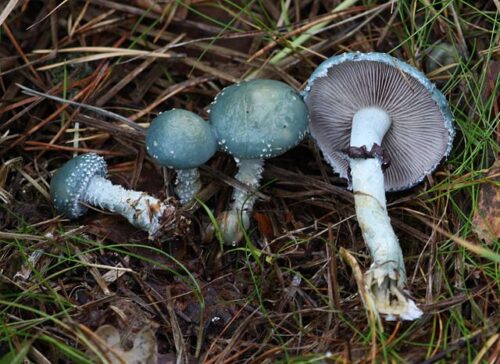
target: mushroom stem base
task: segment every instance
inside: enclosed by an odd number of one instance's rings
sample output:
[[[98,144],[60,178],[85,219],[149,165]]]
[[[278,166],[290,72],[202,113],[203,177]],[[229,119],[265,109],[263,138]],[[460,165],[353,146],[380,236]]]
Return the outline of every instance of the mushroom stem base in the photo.
[[[105,178],[97,176],[94,176],[90,181],[85,195],[82,202],[86,202],[90,204],[119,214],[123,216],[133,225],[148,232],[150,236],[156,235],[161,225],[162,218],[167,211],[174,208],[164,204],[159,200],[142,192],[127,190],[121,186],[115,185]]]
[[[414,320],[422,314],[413,301],[407,298],[403,291],[406,280],[406,276],[402,252],[397,238],[391,225],[390,219],[387,212],[384,185],[384,178],[382,170],[382,161],[378,158],[369,158],[367,159],[351,159],[350,162],[357,220],[361,228],[363,237],[370,251],[373,262],[371,267],[365,276],[365,284],[373,296],[377,308],[380,313],[387,314],[389,320],[399,317],[406,320]]]
[[[245,211],[239,211],[230,210],[226,211],[223,211],[219,217],[218,220],[221,231],[222,237],[225,243],[236,247],[236,243],[243,238],[243,230],[248,229],[250,225],[250,221],[249,214]]]
[[[388,262],[382,266],[373,264],[365,274],[364,280],[367,291],[372,294],[378,312],[386,315],[385,319],[390,322],[399,318],[405,320],[414,320],[418,318],[422,315],[422,311],[418,308],[413,300],[409,298],[400,285],[399,268],[394,262]]]

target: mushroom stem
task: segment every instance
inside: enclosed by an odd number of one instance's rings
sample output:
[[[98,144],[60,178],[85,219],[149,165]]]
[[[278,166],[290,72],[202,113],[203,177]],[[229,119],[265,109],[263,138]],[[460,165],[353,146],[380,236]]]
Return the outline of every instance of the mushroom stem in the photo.
[[[253,191],[257,189],[260,185],[260,181],[262,177],[264,161],[263,159],[240,159],[236,160],[238,167],[238,171],[234,178],[246,185]],[[239,188],[235,188],[232,197],[232,210],[243,210],[250,212],[252,209],[256,199],[255,195]]]
[[[255,195],[239,188],[235,188],[233,191],[231,208],[223,213],[219,220],[221,229],[225,243],[235,245],[243,236],[241,225],[246,229],[250,226],[250,215],[256,199]],[[263,169],[264,159],[235,159],[238,165],[238,172],[235,177],[239,181],[246,185],[253,191],[259,187]]]
[[[384,179],[381,156],[372,156],[370,157],[350,158],[350,165],[356,213],[363,237],[369,249],[373,261],[365,276],[365,283],[374,296],[375,303],[379,312],[389,315],[387,319],[392,319],[396,316],[409,320],[417,319],[422,313],[411,299],[407,298],[403,291],[406,275],[402,252],[397,238],[391,225],[386,206]],[[375,145],[381,145],[383,137],[390,127],[391,123],[389,115],[383,110],[371,107],[362,109],[354,115],[351,136],[351,147],[365,147],[368,151]]]
[[[86,192],[83,197],[83,202],[117,213],[125,217],[130,223],[139,228],[148,232],[150,236],[155,235],[159,230],[161,223],[161,219],[168,207],[159,200],[142,192],[127,190],[120,186],[112,184],[108,179],[98,176],[93,176],[89,182]]]
[[[193,199],[200,189],[201,185],[199,172],[197,168],[193,168],[191,169],[177,169],[176,188],[175,188],[177,196],[179,197],[181,204],[185,205]]]
[[[386,207],[386,201],[384,195],[384,186],[381,162],[378,158],[363,159],[351,159],[350,162],[352,177],[352,185],[354,196],[357,219],[361,228],[363,237],[370,251],[373,260],[372,267],[377,266],[383,266],[389,263],[397,268],[399,278],[398,281],[404,283],[406,276],[401,249],[396,236],[392,228]]]

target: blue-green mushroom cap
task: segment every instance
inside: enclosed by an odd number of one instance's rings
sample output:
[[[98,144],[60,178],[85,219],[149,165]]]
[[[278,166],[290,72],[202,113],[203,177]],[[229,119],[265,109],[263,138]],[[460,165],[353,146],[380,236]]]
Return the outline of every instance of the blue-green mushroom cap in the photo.
[[[76,218],[84,214],[86,210],[85,206],[80,203],[87,190],[88,185],[91,179],[95,176],[105,177],[107,173],[107,166],[105,160],[100,156],[93,153],[78,156],[72,159],[56,171],[50,183],[50,191],[53,203],[57,212],[66,216],[72,219]]]
[[[446,98],[435,85],[430,82],[424,74],[412,66],[398,59],[383,53],[357,53],[343,53],[329,58],[319,65],[310,77],[302,94],[309,110],[311,133],[324,155],[335,171],[343,177],[348,178],[349,170],[349,162],[344,150],[350,146],[352,120],[355,113],[364,107],[377,107],[387,112],[391,119],[391,127],[382,140],[382,146],[390,158],[391,163],[384,173],[386,191],[398,191],[412,187],[433,171],[446,156],[450,154],[455,133],[452,116]]]
[[[156,162],[163,166],[176,169],[190,169],[198,167],[203,164],[213,156],[217,149],[217,142],[211,126],[200,117],[194,113],[183,109],[174,109],[162,113],[153,120],[146,133],[146,147],[149,154]]]
[[[215,131],[220,148],[236,157],[245,159],[270,158],[282,154],[299,143],[306,134],[308,125],[308,115],[307,108],[299,94],[285,83],[276,80],[258,79],[229,86],[222,90],[215,99],[211,107],[209,119]]]

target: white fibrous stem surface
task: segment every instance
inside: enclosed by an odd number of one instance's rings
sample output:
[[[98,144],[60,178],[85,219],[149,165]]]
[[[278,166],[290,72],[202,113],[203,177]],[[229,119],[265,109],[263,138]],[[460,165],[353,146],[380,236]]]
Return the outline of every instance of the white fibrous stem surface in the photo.
[[[186,204],[192,200],[199,191],[201,187],[200,177],[199,172],[197,168],[191,169],[180,169],[176,170],[177,174],[175,191],[180,200],[181,204]]]
[[[254,193],[260,185],[260,181],[262,176],[264,160],[260,159],[236,159],[238,167],[238,172],[234,178],[248,186],[251,192],[237,188],[233,190],[231,209],[223,213],[219,221],[225,243],[235,245],[243,236],[241,225],[246,229],[250,226],[250,217],[252,209],[256,199]]]
[[[397,317],[407,320],[413,320],[420,317],[422,313],[411,299],[407,297],[403,290],[406,279],[403,257],[399,243],[393,229],[387,211],[381,158],[351,158],[350,163],[352,183],[357,219],[361,228],[363,237],[369,249],[373,261],[368,271],[365,275],[365,284],[374,297],[375,304],[380,313],[387,314],[388,321]],[[351,147],[358,147],[366,146],[367,151],[371,150],[374,144],[381,145],[384,136],[391,124],[390,119],[387,113],[377,108],[366,108],[357,112],[354,116],[351,137]]]
[[[112,184],[108,179],[98,176],[94,176],[90,181],[82,202],[86,202],[90,204],[119,214],[123,216],[133,225],[147,232],[152,236],[158,232],[161,224],[161,219],[167,208],[161,201],[145,193],[126,189],[120,186]]]

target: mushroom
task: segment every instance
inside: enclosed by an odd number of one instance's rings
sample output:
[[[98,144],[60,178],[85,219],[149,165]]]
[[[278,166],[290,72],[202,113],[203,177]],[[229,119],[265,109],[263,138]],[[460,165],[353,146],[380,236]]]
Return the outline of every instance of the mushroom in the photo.
[[[431,46],[429,51],[425,59],[426,72],[434,74],[438,69],[441,76],[446,76],[443,78],[435,80],[440,85],[444,85],[449,77],[453,74],[457,67],[456,65],[459,60],[459,55],[455,46],[445,42],[442,42],[435,45]]]
[[[308,121],[307,109],[299,94],[287,85],[279,81],[262,79],[258,79],[229,86],[222,90],[216,97],[211,107],[209,119],[215,132],[220,148],[233,156],[238,166],[238,171],[235,178],[249,188],[244,190],[237,188],[233,191],[231,208],[218,218],[225,243],[234,245],[242,238],[243,234],[241,227],[247,229],[250,223],[249,216],[255,201],[254,191],[258,188],[263,170],[264,159],[278,156],[298,144],[306,134]]]
[[[88,153],[76,157],[70,160],[55,173],[51,181],[50,188],[53,203],[58,213],[62,214],[71,219],[78,218],[86,212],[85,204],[96,206],[115,212],[123,216],[133,225],[148,232],[150,236],[154,236],[158,231],[161,225],[162,219],[173,207],[165,205],[161,201],[142,192],[127,190],[120,186],[114,185],[106,178],[107,166],[103,158],[95,153]]]
[[[172,109],[157,116],[151,124],[146,133],[146,145],[148,154],[160,165],[175,169],[177,173],[176,192],[182,204],[186,204],[192,200],[201,187],[199,172],[197,168],[208,160],[215,154],[217,147],[217,142],[211,126],[195,113],[181,109]]]
[[[128,327],[122,335],[117,328],[108,324],[98,327],[94,334],[100,339],[95,342],[110,364],[155,364],[158,362],[157,341],[153,330],[146,324],[139,332],[135,332]],[[126,349],[127,337],[131,342],[133,340],[132,346]],[[96,357],[96,362],[98,361]]]
[[[383,53],[347,53],[327,59],[316,69],[309,79],[304,92],[305,100],[309,109],[311,134],[335,171],[348,180],[354,194],[356,215],[365,241],[370,251],[373,261],[365,276],[365,283],[370,288],[379,312],[386,314],[388,319],[400,318],[410,320],[417,318],[423,313],[403,291],[406,279],[402,252],[387,212],[385,192],[402,190],[412,187],[433,171],[443,158],[449,154],[454,136],[452,117],[443,94],[417,69],[397,59]]]

